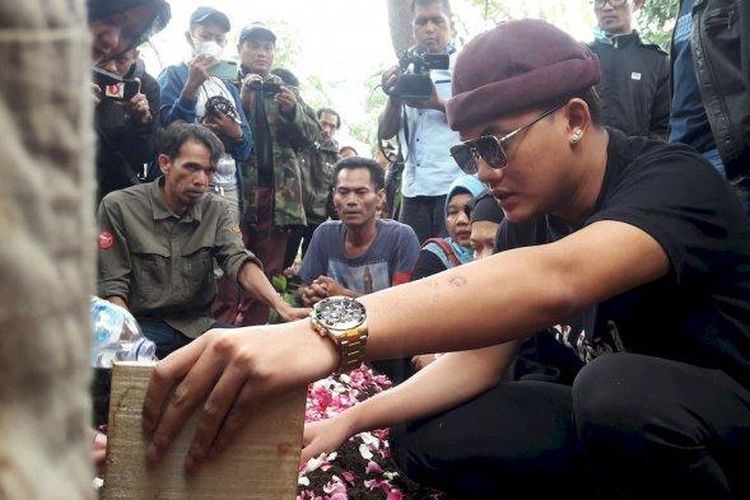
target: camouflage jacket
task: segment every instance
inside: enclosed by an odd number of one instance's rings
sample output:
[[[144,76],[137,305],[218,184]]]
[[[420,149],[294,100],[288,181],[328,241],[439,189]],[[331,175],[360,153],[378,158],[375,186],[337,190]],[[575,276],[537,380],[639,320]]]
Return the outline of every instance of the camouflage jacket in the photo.
[[[325,141],[321,137],[316,141],[308,145],[301,151],[303,202],[309,225],[317,225],[325,221],[332,216],[332,193],[333,181],[332,176],[334,165],[340,158],[338,144],[333,138]]]
[[[299,157],[294,145],[302,136],[312,143],[319,137],[320,129],[317,120],[306,112],[307,105],[302,101],[296,88],[292,86],[286,86],[298,97],[294,117],[290,120],[282,116],[273,95],[265,94],[259,95],[263,100],[272,149],[273,167],[273,184],[274,194],[273,227],[287,227],[307,224],[303,203],[302,186]],[[256,189],[258,185],[257,151],[253,151],[249,158],[241,164],[245,198],[243,218],[244,225],[258,223],[257,216]],[[254,109],[244,109],[255,138],[257,131],[256,113]],[[263,82],[282,83],[281,79],[275,75],[268,75]],[[234,82],[240,88],[242,83],[238,80]]]

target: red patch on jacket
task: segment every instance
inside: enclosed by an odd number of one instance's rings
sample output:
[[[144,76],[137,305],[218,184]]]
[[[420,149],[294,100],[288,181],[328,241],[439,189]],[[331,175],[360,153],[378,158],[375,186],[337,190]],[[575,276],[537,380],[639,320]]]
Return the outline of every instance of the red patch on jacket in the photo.
[[[105,231],[100,233],[97,237],[97,245],[100,250],[106,250],[110,248],[114,245],[114,236],[110,233]]]

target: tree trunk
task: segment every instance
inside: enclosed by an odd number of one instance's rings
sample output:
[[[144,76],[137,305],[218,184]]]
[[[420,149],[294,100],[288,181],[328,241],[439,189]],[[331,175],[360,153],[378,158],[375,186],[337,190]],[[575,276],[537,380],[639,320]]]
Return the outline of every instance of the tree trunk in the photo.
[[[90,93],[87,85],[90,45],[83,0],[4,0],[0,5],[0,59],[5,65],[0,74],[0,173],[0,402],[0,498],[19,499],[93,498],[90,440],[89,355],[90,335],[88,297],[94,285],[93,152]]]
[[[412,15],[410,9],[411,0],[387,0],[389,24],[392,42],[396,54],[414,44],[413,33],[411,23]]]

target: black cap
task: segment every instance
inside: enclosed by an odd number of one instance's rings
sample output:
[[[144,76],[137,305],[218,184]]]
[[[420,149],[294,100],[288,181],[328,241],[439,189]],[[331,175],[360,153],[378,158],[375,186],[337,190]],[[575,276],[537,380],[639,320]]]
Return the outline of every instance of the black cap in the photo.
[[[275,44],[276,40],[276,35],[265,25],[263,23],[255,22],[243,28],[239,38],[239,44],[241,44],[248,39],[253,39],[269,41]]]
[[[200,6],[192,14],[190,18],[190,24],[203,24],[210,21],[221,27],[225,32],[229,32],[231,29],[231,25],[228,17],[222,12],[214,8],[205,6]]]

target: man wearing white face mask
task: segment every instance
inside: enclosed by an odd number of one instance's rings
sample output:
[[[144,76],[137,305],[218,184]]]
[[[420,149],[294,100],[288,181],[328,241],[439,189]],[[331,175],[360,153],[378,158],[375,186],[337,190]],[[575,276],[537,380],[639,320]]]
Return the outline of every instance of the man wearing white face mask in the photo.
[[[158,78],[162,93],[160,116],[163,127],[177,120],[202,123],[213,131],[224,144],[226,152],[220,159],[211,186],[211,192],[228,200],[233,221],[239,234],[239,222],[243,200],[243,183],[239,164],[250,156],[253,144],[253,136],[241,104],[239,92],[230,82],[212,74],[220,62],[231,26],[228,16],[213,7],[199,7],[191,14],[189,30],[185,33],[186,39],[192,50],[192,58],[186,62],[166,68]],[[214,309],[214,318],[232,324],[237,313],[238,293],[234,285],[222,279],[219,283],[219,294]]]
[[[218,64],[227,40],[226,36],[230,29],[230,21],[225,14],[211,7],[200,7],[191,14],[190,27],[185,36],[192,50],[192,58],[188,61],[165,69],[158,79],[162,92],[160,118],[164,127],[174,121],[201,122],[215,132],[225,145],[227,152],[220,162],[214,181],[214,191],[232,200],[233,215],[237,215],[242,198],[238,191],[242,187],[236,163],[249,157],[252,146],[252,135],[242,108],[238,93],[233,85],[211,74],[213,68]]]

